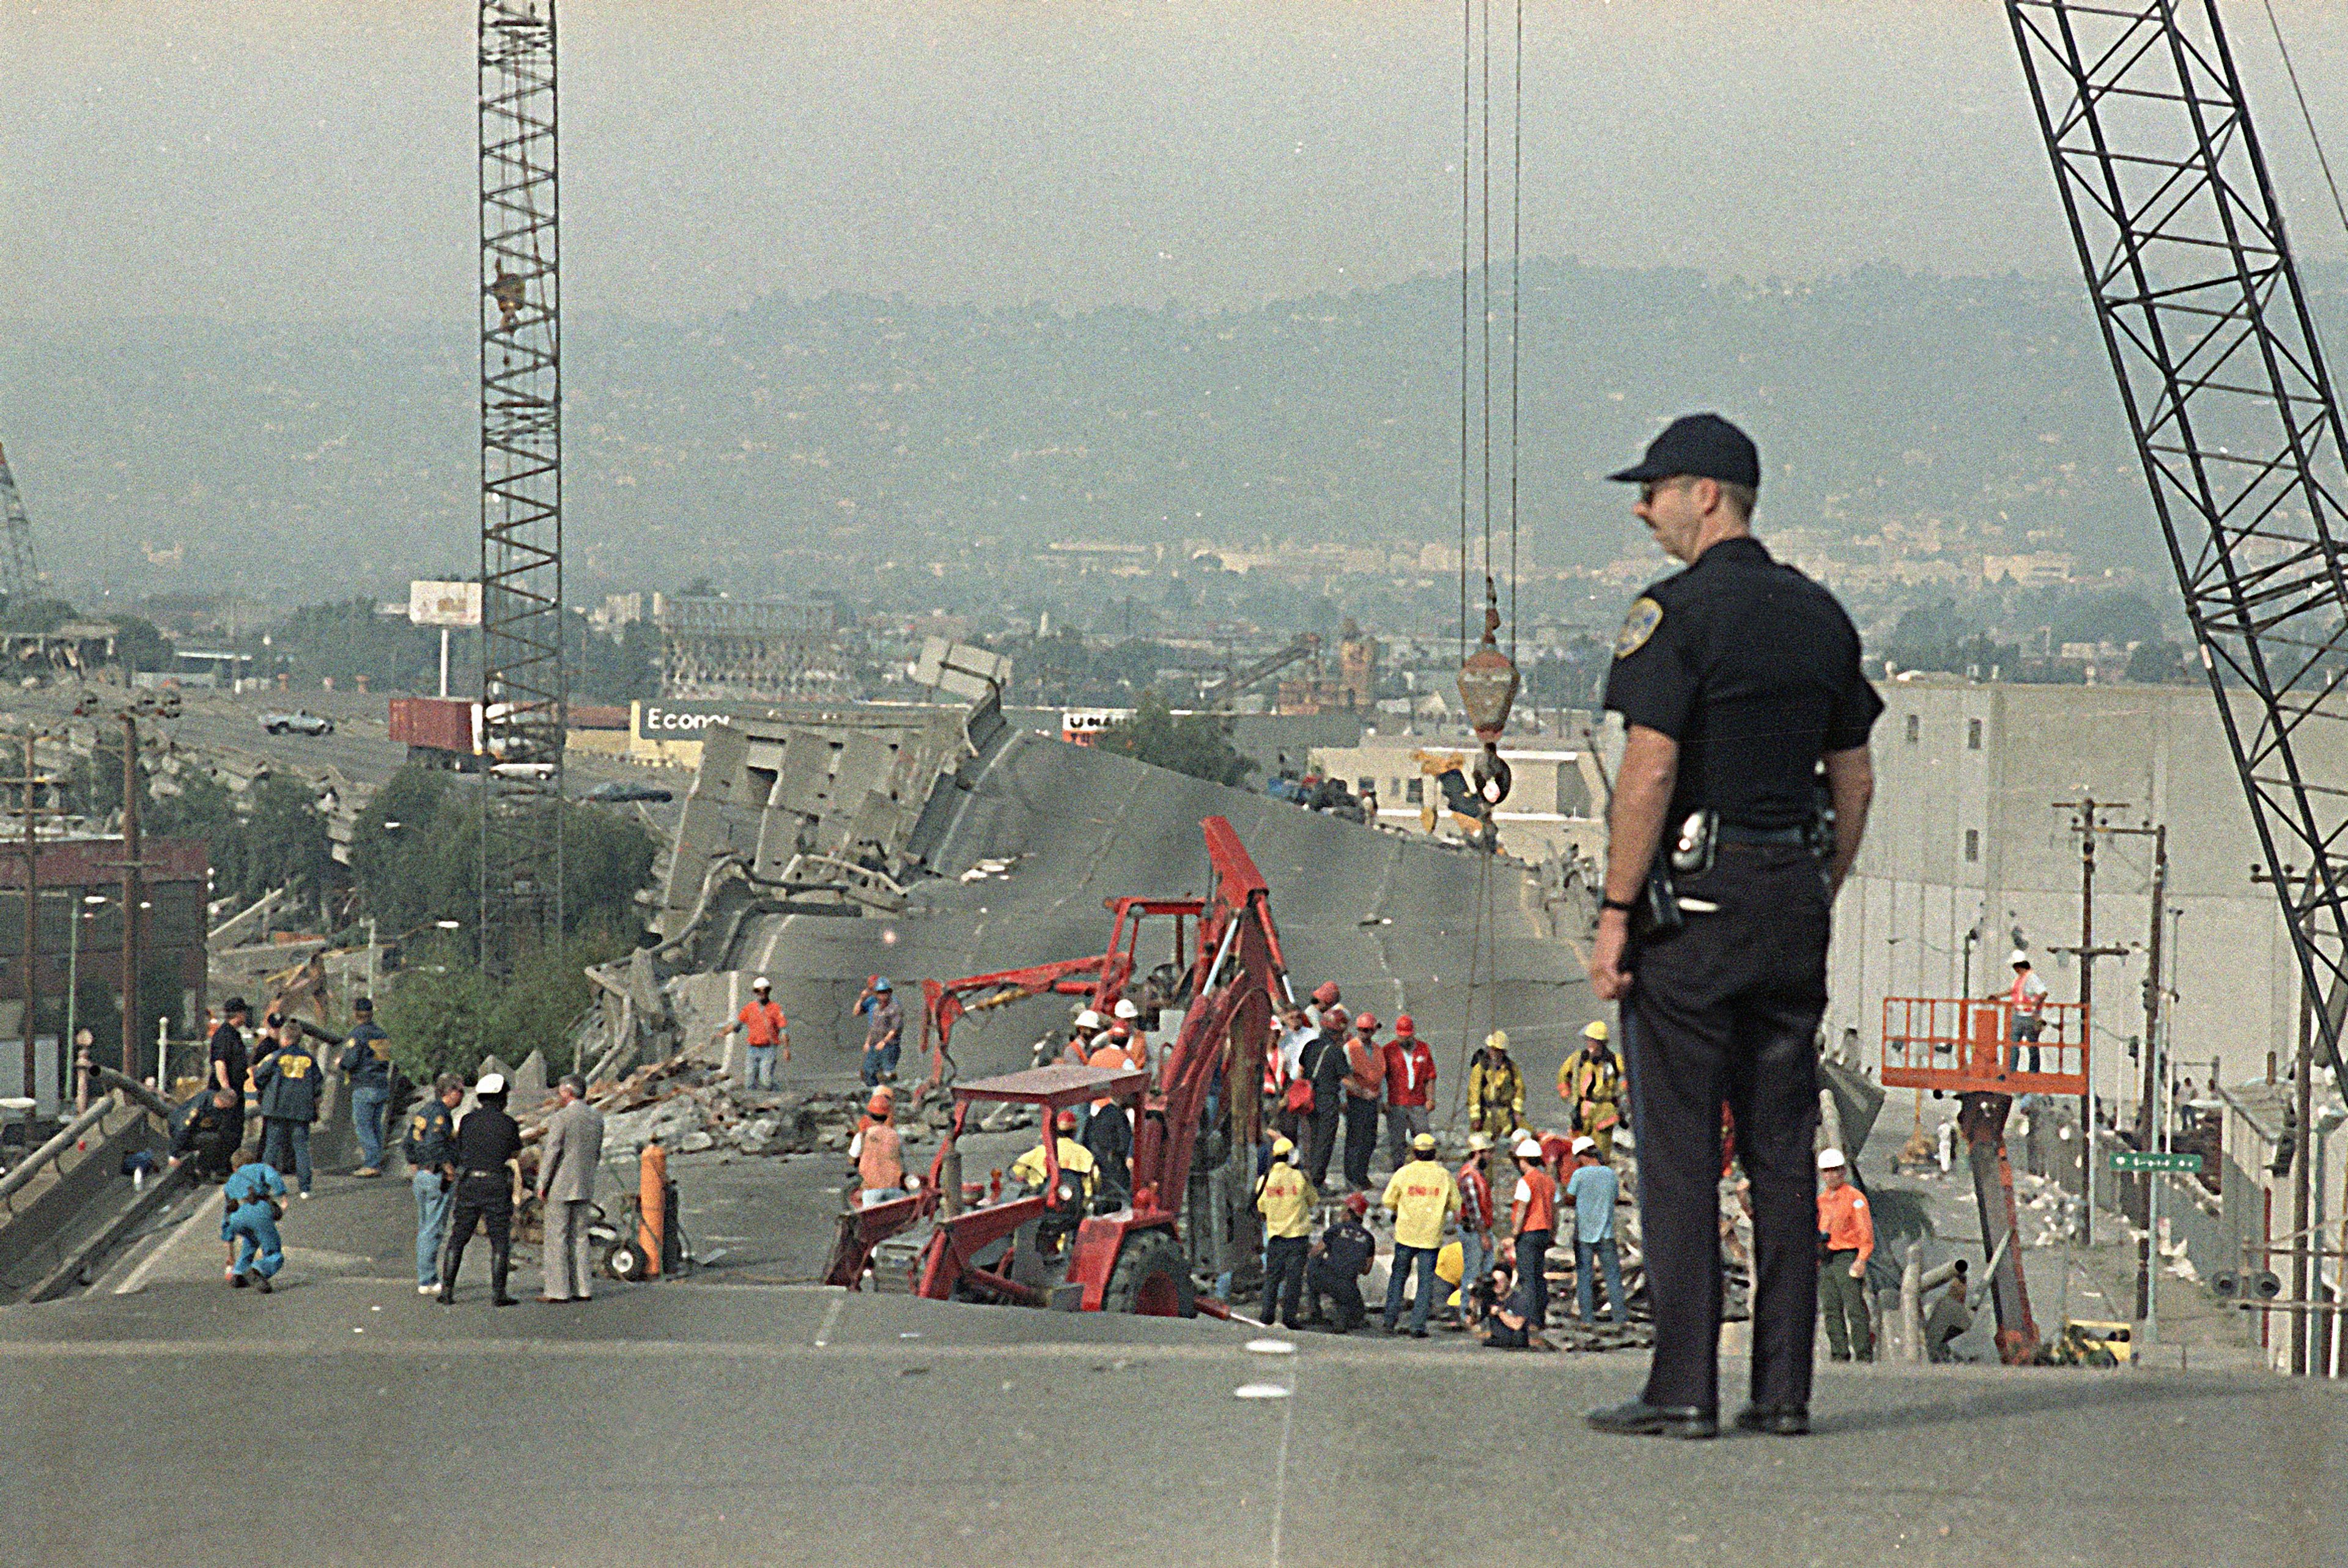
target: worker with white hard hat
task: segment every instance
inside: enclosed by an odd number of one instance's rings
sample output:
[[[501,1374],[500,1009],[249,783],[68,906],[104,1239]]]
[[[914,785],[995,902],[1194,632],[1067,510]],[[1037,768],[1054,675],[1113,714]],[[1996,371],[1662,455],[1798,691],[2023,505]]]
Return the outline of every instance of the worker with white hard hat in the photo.
[[[1816,1156],[1821,1184],[1818,1197],[1818,1225],[1825,1255],[1819,1267],[1819,1298],[1824,1311],[1830,1355],[1834,1361],[1873,1360],[1873,1341],[1865,1280],[1866,1268],[1876,1241],[1866,1195],[1848,1180],[1848,1162],[1843,1151],[1828,1146]]]
[[[2040,1071],[2041,1052],[2036,1044],[2044,1025],[2043,1010],[2049,988],[2036,974],[2027,952],[2017,948],[2008,958],[2013,979],[2005,991],[1997,994],[2009,1005],[2008,1040],[2014,1042],[2009,1071],[2022,1071],[2022,1042],[2029,1042],[2030,1071]]]
[[[788,1020],[780,1006],[772,1000],[770,980],[761,974],[752,981],[753,999],[740,1009],[735,1020],[712,1039],[720,1041],[736,1031],[744,1031],[748,1053],[744,1081],[746,1089],[776,1089],[775,1066],[778,1050],[782,1061],[790,1061]]]
[[[1574,1139],[1570,1147],[1572,1166],[1563,1195],[1573,1211],[1578,1317],[1585,1324],[1595,1322],[1596,1284],[1602,1272],[1612,1320],[1618,1325],[1627,1321],[1627,1306],[1622,1286],[1619,1255],[1615,1236],[1615,1208],[1620,1196],[1619,1178],[1595,1139],[1586,1134]]]
[[[1553,1241],[1557,1216],[1557,1186],[1546,1165],[1540,1140],[1529,1132],[1520,1134],[1510,1151],[1519,1173],[1512,1195],[1511,1229],[1514,1236],[1512,1264],[1520,1283],[1519,1297],[1528,1303],[1525,1314],[1537,1330],[1546,1324],[1547,1302],[1546,1255]]]

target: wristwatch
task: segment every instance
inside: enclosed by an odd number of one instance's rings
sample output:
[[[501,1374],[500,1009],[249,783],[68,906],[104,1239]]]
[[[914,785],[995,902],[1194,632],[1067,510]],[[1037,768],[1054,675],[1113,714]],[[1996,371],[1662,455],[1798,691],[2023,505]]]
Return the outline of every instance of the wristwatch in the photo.
[[[1601,899],[1601,910],[1627,913],[1635,912],[1636,906],[1634,902],[1606,897]]]

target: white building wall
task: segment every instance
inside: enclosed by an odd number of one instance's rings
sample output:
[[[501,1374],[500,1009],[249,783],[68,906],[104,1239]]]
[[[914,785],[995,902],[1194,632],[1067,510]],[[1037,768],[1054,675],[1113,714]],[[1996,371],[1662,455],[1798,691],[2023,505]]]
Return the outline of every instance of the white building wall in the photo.
[[[2184,910],[2171,958],[2176,1054],[2198,1080],[2217,1054],[2230,1081],[2263,1074],[2266,1051],[2294,1049],[2298,977],[2273,892],[2250,876],[2260,856],[2222,730],[2205,686],[1997,686],[1922,676],[1879,686],[1888,708],[1873,737],[1878,791],[1866,845],[1838,906],[1830,965],[1829,1030],[1855,1027],[1870,1048],[1879,1040],[1885,995],[1959,996],[1967,930],[1979,927],[1970,973],[1974,995],[2002,987],[2016,926],[2056,1000],[2077,999],[2079,962],[2050,949],[2080,941],[2080,856],[2072,814],[2053,804],[2087,794],[2122,804],[2102,815],[2107,825],[2169,825],[2169,907]],[[2097,849],[2096,943],[2132,949],[2096,964],[2095,1073],[2099,1093],[2132,1104],[2140,1070],[2127,1059],[2126,1040],[2142,1032],[2152,845],[2149,836],[2104,836]],[[2314,777],[2348,781],[2348,738],[2309,733]],[[1980,723],[1979,749],[1968,745],[1970,723]]]

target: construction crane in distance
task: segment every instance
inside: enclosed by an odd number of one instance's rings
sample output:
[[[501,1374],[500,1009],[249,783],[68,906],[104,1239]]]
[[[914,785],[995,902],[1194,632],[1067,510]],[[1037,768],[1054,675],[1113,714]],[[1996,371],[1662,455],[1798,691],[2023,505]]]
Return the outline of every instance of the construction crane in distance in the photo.
[[[4,449],[0,446],[0,515],[5,517],[5,556],[0,556],[0,588],[10,606],[21,604],[38,594],[38,578],[29,517]]]
[[[2310,776],[2300,739],[2312,723],[2348,719],[2340,684],[2348,667],[2348,582],[2339,553],[2348,543],[2348,442],[2269,169],[2216,0],[2006,0],[2006,8],[2095,310],[2195,637],[2309,995],[2323,1058],[2347,1090],[2340,1038],[2348,983],[2348,866],[2338,856],[2348,816],[2348,781]]]
[[[1323,641],[1317,633],[1303,633],[1284,648],[1255,662],[1227,674],[1222,681],[1201,688],[1201,695],[1210,712],[1224,710],[1246,692],[1297,662],[1318,655]]]

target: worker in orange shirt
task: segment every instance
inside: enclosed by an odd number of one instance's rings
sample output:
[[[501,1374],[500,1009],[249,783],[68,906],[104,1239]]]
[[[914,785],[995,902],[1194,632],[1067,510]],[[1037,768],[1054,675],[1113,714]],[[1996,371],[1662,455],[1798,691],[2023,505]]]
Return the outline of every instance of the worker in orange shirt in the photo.
[[[1344,1173],[1351,1191],[1365,1191],[1369,1184],[1371,1156],[1376,1139],[1387,1062],[1383,1043],[1376,1037],[1381,1020],[1365,1010],[1354,1020],[1354,1031],[1347,1040],[1344,1091]]]
[[[778,1049],[783,1062],[790,1060],[787,1019],[781,1008],[772,1000],[770,981],[761,975],[753,980],[753,999],[743,1006],[735,1020],[715,1037],[720,1040],[737,1030],[745,1033],[748,1057],[745,1085],[747,1089],[775,1089],[775,1065]]]
[[[1839,1149],[1827,1148],[1817,1158],[1822,1185],[1817,1202],[1823,1260],[1820,1266],[1818,1293],[1824,1314],[1832,1360],[1871,1362],[1874,1349],[1865,1274],[1875,1245],[1871,1215],[1865,1194],[1849,1182],[1846,1157]]]

